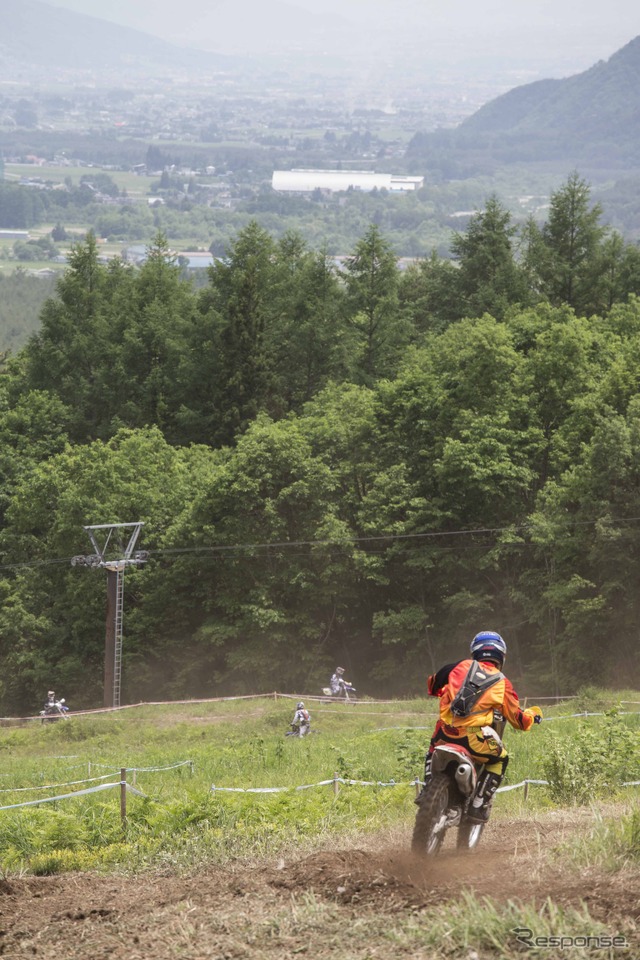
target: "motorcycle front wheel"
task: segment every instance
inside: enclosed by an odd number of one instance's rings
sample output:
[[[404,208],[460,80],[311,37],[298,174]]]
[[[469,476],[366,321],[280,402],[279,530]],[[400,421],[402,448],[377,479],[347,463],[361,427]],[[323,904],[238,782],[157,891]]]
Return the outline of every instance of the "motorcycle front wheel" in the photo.
[[[433,856],[438,853],[442,845],[446,831],[446,811],[449,804],[449,780],[445,774],[435,774],[429,779],[417,811],[412,840],[412,851],[420,855]]]
[[[474,823],[465,820],[460,825],[458,829],[457,842],[457,850],[460,852],[475,850],[480,840],[485,824],[483,823]]]

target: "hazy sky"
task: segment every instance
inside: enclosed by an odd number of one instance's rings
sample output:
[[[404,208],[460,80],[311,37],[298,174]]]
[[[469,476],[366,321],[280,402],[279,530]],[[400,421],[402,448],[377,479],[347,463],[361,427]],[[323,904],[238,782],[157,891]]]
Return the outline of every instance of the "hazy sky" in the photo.
[[[347,48],[360,55],[389,49],[472,61],[496,58],[520,58],[529,67],[558,76],[586,68],[599,59],[605,59],[640,33],[640,3],[636,0],[428,0],[177,0],[49,0],[45,2],[133,27],[177,43],[225,53],[277,52],[294,49],[344,53]]]

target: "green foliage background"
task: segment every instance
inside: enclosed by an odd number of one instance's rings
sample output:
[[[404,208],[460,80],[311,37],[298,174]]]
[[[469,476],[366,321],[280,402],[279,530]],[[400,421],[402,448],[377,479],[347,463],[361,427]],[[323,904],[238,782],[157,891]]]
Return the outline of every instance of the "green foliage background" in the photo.
[[[0,699],[3,713],[32,713],[52,684],[78,707],[101,703],[105,586],[103,574],[69,565],[73,556],[90,552],[85,524],[142,520],[149,563],[126,577],[124,701],[322,687],[338,661],[362,691],[407,694],[421,690],[426,674],[461,655],[478,628],[497,628],[509,642],[508,673],[526,693],[567,693],[584,682],[636,682],[639,484],[640,252],[604,226],[588,186],[576,173],[551,198],[548,221],[519,230],[494,196],[453,244],[454,261],[432,256],[400,272],[392,245],[372,223],[341,266],[291,232],[277,239],[253,221],[240,232],[198,290],[184,277],[160,233],[140,269],[115,260],[101,264],[93,235],[74,247],[67,269],[42,309],[40,329],[4,367],[0,393]]]

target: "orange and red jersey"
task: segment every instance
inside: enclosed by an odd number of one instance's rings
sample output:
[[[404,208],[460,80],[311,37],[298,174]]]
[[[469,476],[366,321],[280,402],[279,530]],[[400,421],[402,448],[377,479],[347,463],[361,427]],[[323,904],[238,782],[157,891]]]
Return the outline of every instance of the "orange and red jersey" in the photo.
[[[427,678],[428,695],[440,697],[440,721],[448,727],[453,728],[479,727],[494,724],[494,710],[500,711],[504,717],[514,728],[526,731],[530,729],[534,722],[534,714],[530,710],[521,708],[517,694],[508,678],[503,677],[482,693],[468,717],[459,717],[452,714],[450,706],[463,684],[468,671],[474,661],[469,659],[446,665]],[[481,661],[482,668],[488,675],[500,672],[494,664],[488,661]]]

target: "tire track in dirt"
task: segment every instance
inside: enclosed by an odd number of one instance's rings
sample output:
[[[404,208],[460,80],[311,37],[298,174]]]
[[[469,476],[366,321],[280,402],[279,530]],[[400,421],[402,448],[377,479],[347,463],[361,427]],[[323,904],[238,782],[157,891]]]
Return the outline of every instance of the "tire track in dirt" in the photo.
[[[295,891],[303,882],[317,893],[345,904],[373,904],[382,909],[386,901],[395,907],[421,908],[459,898],[462,888],[501,899],[541,902],[549,898],[560,904],[577,906],[586,902],[592,916],[605,921],[616,915],[640,923],[640,870],[635,877],[598,876],[598,872],[575,868],[568,859],[549,859],[548,851],[594,824],[594,814],[587,810],[577,810],[568,815],[563,812],[547,814],[539,819],[495,821],[485,830],[479,847],[474,853],[458,854],[454,848],[446,849],[436,859],[416,857],[408,848],[385,847],[378,852],[358,850],[314,854],[288,867],[285,876],[270,881],[274,886]]]
[[[549,897],[565,907],[587,904],[592,917],[610,925],[640,923],[640,874],[605,875],[589,869],[578,872],[567,858],[553,862],[545,852],[593,825],[592,811],[553,812],[533,819],[493,820],[475,853],[462,855],[446,851],[434,860],[419,859],[409,852],[410,831],[362,838],[357,848],[345,843],[339,851],[322,850],[276,863],[236,863],[184,876],[169,871],[130,876],[88,874],[0,879],[0,955],[11,958],[36,957],[46,960],[97,960],[102,957],[153,960],[214,957],[244,958],[272,956],[265,946],[255,952],[238,939],[239,917],[247,931],[288,909],[303,892],[352,918],[414,912],[459,898],[463,888],[505,900],[541,903]]]

